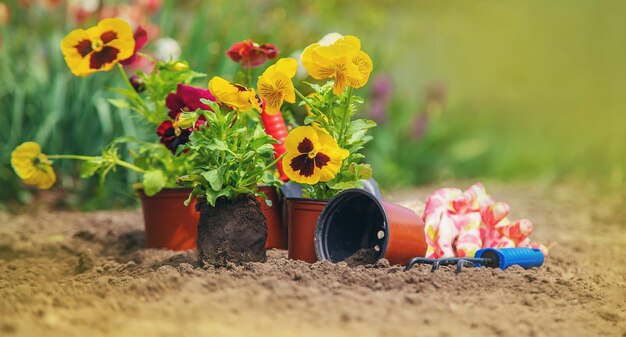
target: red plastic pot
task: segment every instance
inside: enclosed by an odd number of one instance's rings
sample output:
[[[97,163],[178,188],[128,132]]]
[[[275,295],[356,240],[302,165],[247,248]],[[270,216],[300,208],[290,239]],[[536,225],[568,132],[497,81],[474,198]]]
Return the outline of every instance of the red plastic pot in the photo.
[[[288,258],[313,263],[318,260],[315,250],[314,241],[316,224],[321,213],[328,201],[323,200],[300,198],[285,198],[286,215],[286,219],[288,226],[287,235],[288,233]]]
[[[261,209],[265,217],[268,230],[268,235],[266,243],[266,249],[270,249],[274,248],[279,249],[287,249],[287,238],[286,229],[282,220],[282,204],[280,201],[278,193],[276,188],[266,185],[259,185],[259,191],[262,192],[266,195],[267,199],[271,201],[272,206],[268,206],[262,198],[257,198],[261,204]]]
[[[191,190],[190,188],[170,188],[162,190],[154,196],[148,197],[142,190],[138,191],[140,196],[144,220],[147,248],[163,248],[173,250],[187,250],[197,248],[197,226],[200,214],[196,209],[196,199],[192,200],[188,207],[182,203],[187,199]],[[272,207],[268,206],[262,199],[258,198],[261,203],[261,209],[265,217],[268,228],[268,238],[266,242],[266,248],[287,249],[287,240],[282,218],[282,211],[279,196],[275,188],[265,185],[260,185],[259,190],[264,193],[272,203]]]
[[[378,259],[385,257],[393,265],[398,264],[405,265],[411,258],[425,255],[427,245],[425,239],[424,224],[420,216],[407,208],[379,200],[369,193],[360,189],[350,189],[342,192],[330,200],[320,216],[315,229],[315,248],[317,257],[321,260],[329,260],[333,262],[342,261],[356,253],[361,249],[378,249]]]
[[[141,201],[145,227],[146,243],[147,248],[164,248],[172,250],[187,250],[196,248],[197,234],[197,226],[199,218],[199,212],[196,211],[196,199],[192,200],[189,206],[185,206],[184,202],[188,197],[191,191],[189,188],[169,188],[162,190],[153,196],[146,196],[142,189],[138,191],[140,196]]]

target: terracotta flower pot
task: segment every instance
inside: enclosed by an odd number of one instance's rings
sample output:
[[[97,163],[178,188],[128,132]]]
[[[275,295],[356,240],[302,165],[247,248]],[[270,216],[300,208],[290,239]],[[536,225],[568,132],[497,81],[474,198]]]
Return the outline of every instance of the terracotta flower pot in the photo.
[[[315,251],[314,244],[315,228],[320,214],[328,202],[323,200],[300,198],[285,198],[286,215],[286,219],[288,226],[287,235],[288,233],[288,257],[291,259],[301,260],[306,262],[313,263],[318,260]]]
[[[272,206],[268,206],[262,198],[257,198],[261,204],[261,209],[265,217],[268,230],[268,235],[265,248],[270,249],[274,248],[279,249],[287,249],[287,240],[286,229],[282,220],[282,204],[280,201],[278,192],[276,188],[266,185],[259,185],[259,191],[262,192],[266,195],[267,199],[271,201]]]
[[[360,255],[372,258],[374,262],[379,259],[384,257],[392,264],[406,264],[413,257],[424,256],[427,248],[424,231],[424,224],[420,216],[405,207],[378,200],[368,192],[358,189],[350,189],[342,192],[329,201],[319,218],[315,231],[315,246],[317,258],[337,262]]]
[[[152,197],[146,196],[143,190],[138,190],[141,201],[145,227],[147,248],[163,248],[173,250],[184,250],[195,249],[197,244],[197,226],[200,214],[196,209],[196,199],[192,200],[187,208],[183,203],[191,192],[191,188],[166,188]],[[268,238],[266,244],[266,249],[276,248],[281,249],[287,249],[286,227],[282,220],[282,205],[276,189],[266,185],[260,185],[259,189],[272,201],[272,207],[267,206],[265,202],[258,198],[261,203],[261,209],[266,219],[268,230]]]
[[[197,242],[199,259],[200,264],[208,264],[220,267],[225,266],[229,263],[241,264],[247,262],[265,262],[266,258],[265,246],[267,239],[267,229],[264,216],[259,201],[252,195],[245,195],[233,200],[219,198],[214,206],[209,205],[203,197],[199,199],[197,207],[200,211],[200,218],[198,222],[198,238]]]
[[[172,250],[187,250],[196,248],[197,234],[197,226],[199,215],[195,208],[196,200],[192,200],[188,208],[184,203],[192,189],[186,188],[167,188],[162,190],[154,196],[147,196],[142,190],[138,190],[141,201],[145,227],[146,243],[147,248],[164,248]]]

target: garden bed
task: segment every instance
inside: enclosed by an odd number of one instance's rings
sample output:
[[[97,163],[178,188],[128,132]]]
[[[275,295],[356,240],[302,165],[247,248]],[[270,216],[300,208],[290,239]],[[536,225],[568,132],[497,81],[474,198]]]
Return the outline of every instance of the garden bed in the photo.
[[[535,239],[544,242],[557,241],[544,266],[537,270],[510,269],[506,271],[487,269],[468,269],[457,275],[446,266],[434,274],[421,265],[404,274],[399,266],[389,266],[384,259],[374,265],[351,268],[345,263],[333,264],[326,262],[311,264],[286,259],[286,251],[269,250],[267,263],[253,263],[216,269],[198,267],[196,252],[180,253],[145,248],[140,211],[125,211],[86,213],[41,211],[23,215],[0,214],[0,334],[4,336],[100,336],[104,335],[127,336],[143,335],[166,336],[238,336],[261,335],[284,336],[412,336],[451,336],[463,334],[469,336],[620,336],[626,332],[626,282],[626,253],[623,235],[625,228],[624,198],[596,198],[572,186],[547,190],[537,186],[496,186],[489,188],[495,198],[508,201],[517,217],[528,217],[536,224]],[[396,194],[395,201],[423,200],[434,187]]]

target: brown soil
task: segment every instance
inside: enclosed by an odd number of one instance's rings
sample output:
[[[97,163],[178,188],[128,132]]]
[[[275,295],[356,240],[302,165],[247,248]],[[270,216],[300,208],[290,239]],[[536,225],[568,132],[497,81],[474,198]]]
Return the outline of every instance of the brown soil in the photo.
[[[515,218],[527,217],[535,222],[534,238],[546,242],[557,242],[544,266],[535,270],[469,268],[456,275],[451,267],[444,267],[432,274],[427,266],[416,266],[407,273],[383,259],[372,265],[351,268],[345,263],[320,262],[312,264],[287,259],[284,251],[269,251],[267,263],[227,264],[226,268],[198,267],[196,253],[145,249],[140,212],[57,213],[43,212],[15,216],[0,213],[0,336],[11,336],[321,336],[626,336],[626,280],[625,197],[593,197],[587,190],[570,188],[545,188],[537,186],[491,186],[490,191],[497,199],[509,201]],[[434,187],[395,195],[395,200],[422,200]]]
[[[370,265],[376,263],[380,254],[379,252],[372,248],[362,248],[354,254],[350,256],[343,261],[350,267],[355,267],[359,265]]]
[[[233,201],[222,199],[218,199],[215,207],[208,205],[205,200],[201,199],[197,206],[200,211],[200,217],[198,225],[198,241],[197,245],[200,265],[208,264],[219,267],[226,267],[229,263],[240,264],[247,262],[266,262],[265,244],[267,237],[267,226],[258,200],[253,196],[244,196]]]

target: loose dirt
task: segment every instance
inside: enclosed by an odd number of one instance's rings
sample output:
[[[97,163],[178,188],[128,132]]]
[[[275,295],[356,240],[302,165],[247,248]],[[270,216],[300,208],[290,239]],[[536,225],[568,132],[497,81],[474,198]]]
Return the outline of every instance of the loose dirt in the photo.
[[[534,270],[469,268],[456,275],[450,266],[431,274],[427,266],[418,266],[405,273],[400,266],[390,266],[386,259],[369,266],[350,267],[345,263],[320,262],[312,264],[287,259],[284,251],[269,250],[267,262],[220,268],[197,266],[197,252],[176,252],[143,248],[142,218],[139,211],[82,213],[41,211],[22,215],[0,214],[0,335],[9,336],[338,336],[626,336],[626,281],[625,196],[595,197],[579,187],[493,186],[488,189],[496,199],[510,202],[513,217],[534,220],[536,241],[557,243],[543,267]],[[434,188],[423,189],[395,194],[393,200],[411,203],[424,199]]]

